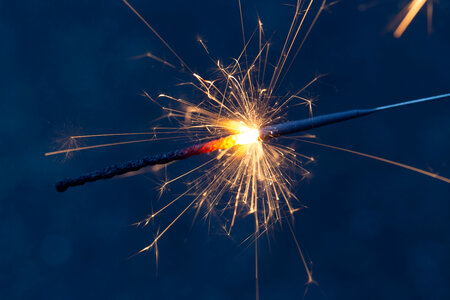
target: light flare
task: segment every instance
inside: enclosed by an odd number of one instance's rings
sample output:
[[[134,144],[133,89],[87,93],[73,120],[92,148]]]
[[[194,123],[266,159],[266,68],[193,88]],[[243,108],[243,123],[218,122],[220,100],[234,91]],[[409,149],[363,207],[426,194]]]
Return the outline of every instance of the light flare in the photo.
[[[390,26],[394,31],[393,33],[394,37],[399,38],[401,37],[422,8],[427,4],[427,18],[428,20],[427,25],[428,29],[428,33],[431,33],[432,27],[433,2],[433,0],[411,0],[405,8],[403,8],[399,14],[395,17]]]

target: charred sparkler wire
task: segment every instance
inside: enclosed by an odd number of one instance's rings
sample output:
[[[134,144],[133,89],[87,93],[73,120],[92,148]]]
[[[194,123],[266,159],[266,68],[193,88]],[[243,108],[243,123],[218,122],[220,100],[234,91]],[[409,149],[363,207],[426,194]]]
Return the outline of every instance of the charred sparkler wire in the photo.
[[[161,154],[144,157],[138,160],[133,160],[125,162],[121,164],[115,165],[77,177],[63,180],[56,183],[56,189],[60,192],[64,192],[70,187],[82,185],[88,182],[92,182],[103,179],[107,179],[141,169],[148,166],[164,164],[178,160],[186,159],[192,156],[208,153],[218,150],[230,148],[240,144],[239,139],[240,134],[235,134],[207,142],[198,144],[185,148]],[[341,112],[318,116],[301,120],[287,122],[261,128],[256,134],[258,140],[263,141],[282,136],[307,130],[364,116],[377,112],[402,106],[450,97],[450,93],[436,96],[430,97],[384,106],[368,109],[358,109]]]

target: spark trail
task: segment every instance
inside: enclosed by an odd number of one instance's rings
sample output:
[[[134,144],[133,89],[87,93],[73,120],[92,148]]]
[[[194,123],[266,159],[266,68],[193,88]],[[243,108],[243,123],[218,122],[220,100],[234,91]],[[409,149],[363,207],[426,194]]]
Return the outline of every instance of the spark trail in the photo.
[[[433,2],[433,0],[412,0],[394,19],[391,23],[389,27],[390,27],[394,30],[393,34],[395,38],[400,38],[409,26],[418,13],[423,7],[427,3],[427,15],[428,23],[427,25],[428,29],[428,33],[431,33],[432,29]]]
[[[318,116],[302,120],[292,121],[265,127],[259,129],[251,129],[247,128],[241,133],[229,136],[166,153],[151,156],[147,156],[141,159],[129,161],[118,165],[111,166],[99,171],[95,171],[75,178],[62,180],[56,184],[56,189],[60,192],[64,192],[70,187],[82,185],[88,182],[93,182],[98,180],[111,178],[115,176],[122,175],[148,166],[160,164],[166,164],[173,161],[186,159],[192,156],[213,152],[219,150],[225,150],[237,146],[266,141],[270,139],[307,130],[311,130],[320,127],[368,115],[377,112],[398,107],[450,97],[450,93],[441,95],[430,97],[369,109],[358,109]],[[450,179],[427,172],[429,176],[450,183]],[[424,174],[422,170],[414,168],[414,171],[420,171]]]

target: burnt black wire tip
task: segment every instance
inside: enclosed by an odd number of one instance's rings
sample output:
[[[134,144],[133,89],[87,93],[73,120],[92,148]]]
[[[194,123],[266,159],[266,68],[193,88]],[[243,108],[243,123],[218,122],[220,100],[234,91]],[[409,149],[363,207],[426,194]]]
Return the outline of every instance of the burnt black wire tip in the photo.
[[[147,156],[141,159],[128,161],[121,164],[117,165],[110,166],[101,170],[98,170],[78,177],[65,179],[56,183],[55,187],[58,192],[65,192],[69,187],[73,187],[82,185],[88,182],[92,182],[103,179],[107,179],[111,178],[115,176],[122,175],[131,172],[136,171],[145,167],[158,164],[165,164],[172,161],[187,158],[187,156],[183,157],[183,151],[181,150],[170,152],[152,156]]]
[[[58,192],[65,192],[68,188],[82,185],[88,182],[93,182],[98,180],[107,179],[142,169],[143,168],[149,166],[161,164],[166,164],[173,161],[185,159],[195,155],[197,155],[212,151],[209,147],[210,143],[206,142],[207,143],[196,144],[192,146],[170,152],[150,156],[146,156],[137,160],[131,160],[120,164],[107,167],[101,170],[94,171],[78,177],[65,179],[56,183],[55,187]]]
[[[65,180],[61,181],[60,181],[55,184],[55,187],[58,192],[64,192],[68,189],[69,185],[67,184],[66,184]]]

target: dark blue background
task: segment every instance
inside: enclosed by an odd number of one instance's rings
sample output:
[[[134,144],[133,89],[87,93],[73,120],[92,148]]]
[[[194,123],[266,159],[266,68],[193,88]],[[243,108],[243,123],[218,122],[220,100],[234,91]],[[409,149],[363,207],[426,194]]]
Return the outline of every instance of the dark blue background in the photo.
[[[167,195],[158,200],[156,188],[162,177],[152,174],[96,183],[57,194],[53,185],[59,178],[76,175],[120,161],[169,150],[174,145],[166,142],[133,145],[82,152],[67,161],[42,155],[58,145],[57,138],[79,133],[146,131],[160,112],[138,94],[144,88],[154,95],[161,92],[183,97],[186,91],[174,85],[190,78],[150,60],[131,60],[127,58],[149,51],[176,63],[170,53],[120,0],[110,1],[0,1],[0,100],[2,145],[0,159],[2,174],[0,185],[0,298],[8,299],[254,299],[254,249],[239,245],[247,229],[245,224],[235,232],[235,239],[226,238],[214,225],[208,235],[208,224],[197,221],[191,229],[192,213],[187,214],[159,243],[160,259],[157,270],[152,252],[127,259],[151,241],[155,227],[140,229],[128,226],[184,190],[183,184],[175,184]],[[320,285],[310,287],[305,299],[448,299],[450,295],[450,189],[448,184],[409,171],[345,153],[297,143],[298,152],[316,156],[317,164],[308,166],[314,177],[298,184],[298,196],[309,208],[296,214],[295,232],[312,261],[314,276]],[[317,114],[361,107],[370,107],[450,92],[450,6],[445,0],[435,6],[433,34],[427,35],[425,11],[421,12],[400,40],[383,30],[405,1],[341,1],[322,15],[279,92],[298,89],[320,72],[329,75],[308,91],[318,98]],[[408,107],[317,130],[320,141],[378,155],[450,176],[450,101],[443,101]],[[225,60],[238,55],[242,45],[237,1],[150,1],[136,0],[131,2],[196,71],[206,75],[213,67],[195,40],[196,33],[204,36],[213,55]],[[268,246],[266,237],[260,241],[260,299],[300,299],[304,296],[306,276],[288,228],[274,230]],[[268,33],[276,31],[273,50],[279,48],[288,27],[292,10],[279,1],[244,1],[243,6],[247,33],[253,29],[259,14]],[[194,158],[169,168],[169,175],[173,176],[202,162],[205,158]],[[158,219],[165,225],[186,202]],[[358,8],[361,3],[373,4],[366,11]]]

